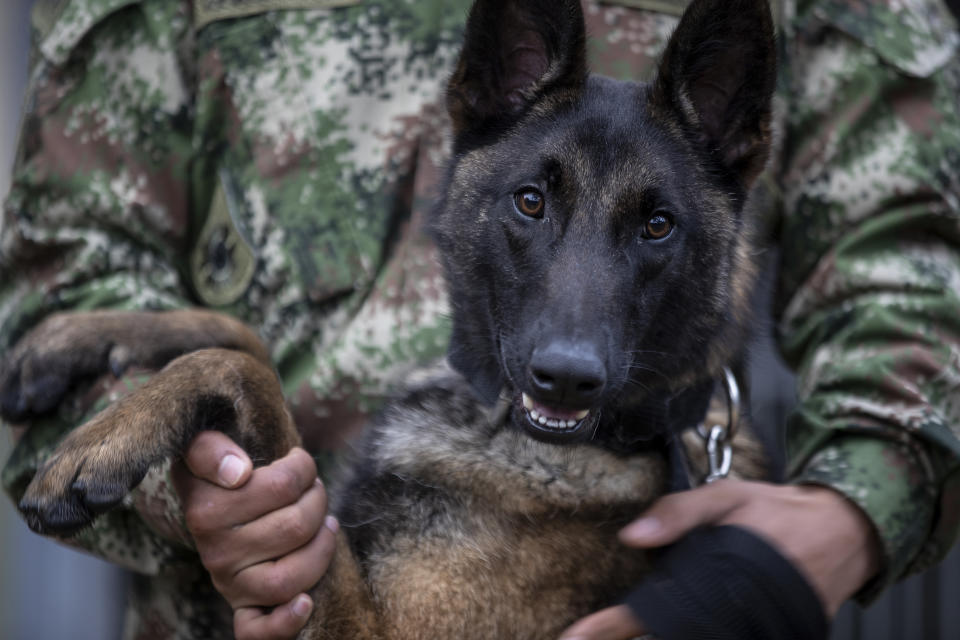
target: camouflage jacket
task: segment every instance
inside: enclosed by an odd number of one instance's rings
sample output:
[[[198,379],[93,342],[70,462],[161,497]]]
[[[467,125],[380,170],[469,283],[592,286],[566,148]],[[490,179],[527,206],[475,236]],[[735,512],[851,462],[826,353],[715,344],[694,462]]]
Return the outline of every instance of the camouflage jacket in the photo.
[[[443,284],[422,224],[444,158],[442,83],[455,55],[467,0],[45,0],[34,10],[35,48],[18,156],[0,230],[0,352],[54,309],[209,307],[230,313],[257,327],[269,345],[308,447],[321,457],[356,427],[409,368],[442,355],[447,332]],[[788,430],[793,480],[826,484],[844,493],[868,513],[883,542],[884,570],[864,596],[942,556],[957,537],[960,485],[960,93],[956,27],[941,0],[786,0],[775,5],[782,36],[777,151],[756,197],[768,207],[769,236],[782,250],[775,311],[783,353],[799,373],[798,406]],[[163,468],[152,472],[127,503],[69,542],[138,572],[127,621],[129,638],[229,637],[230,613],[196,560]],[[612,0],[586,3],[592,69],[619,78],[645,80],[686,2],[682,0]],[[64,433],[148,374],[134,373],[84,388],[50,418],[17,427],[18,444],[3,473],[4,486],[15,499]]]

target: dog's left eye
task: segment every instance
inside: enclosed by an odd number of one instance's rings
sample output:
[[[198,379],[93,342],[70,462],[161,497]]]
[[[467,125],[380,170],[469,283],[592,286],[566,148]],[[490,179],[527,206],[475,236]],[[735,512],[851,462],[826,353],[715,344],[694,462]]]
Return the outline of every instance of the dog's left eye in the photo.
[[[672,220],[668,214],[658,212],[651,216],[647,221],[644,227],[644,236],[650,239],[659,240],[667,237],[672,231],[674,226]]]
[[[544,202],[544,197],[542,193],[536,189],[532,188],[525,188],[515,193],[514,196],[515,205],[518,211],[524,215],[529,217],[540,218],[543,216]]]

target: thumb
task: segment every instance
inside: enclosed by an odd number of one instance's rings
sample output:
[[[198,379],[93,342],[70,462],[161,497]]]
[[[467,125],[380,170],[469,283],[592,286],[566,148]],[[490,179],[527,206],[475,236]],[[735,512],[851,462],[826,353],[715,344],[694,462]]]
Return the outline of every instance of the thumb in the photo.
[[[252,464],[248,455],[231,438],[219,431],[202,431],[194,438],[184,455],[184,461],[187,468],[193,475],[230,490],[243,485],[250,477],[252,470]]]
[[[694,529],[706,525],[717,524],[732,511],[742,505],[746,498],[743,483],[735,480],[724,480],[690,490],[666,495],[655,502],[644,512],[642,516],[621,530],[619,536],[621,541],[628,546],[647,548],[659,547],[673,543]]]
[[[628,607],[624,605],[620,605],[602,610],[580,620],[561,634],[560,640],[627,640],[643,635],[647,632],[642,623],[636,619]]]

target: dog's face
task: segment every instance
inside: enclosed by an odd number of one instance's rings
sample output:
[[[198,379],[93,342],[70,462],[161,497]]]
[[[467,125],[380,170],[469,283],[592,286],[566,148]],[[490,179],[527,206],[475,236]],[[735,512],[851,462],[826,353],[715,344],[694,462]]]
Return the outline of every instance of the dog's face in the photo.
[[[653,85],[623,83],[586,74],[583,19],[577,0],[477,0],[469,18],[464,48],[448,89],[448,105],[454,124],[454,160],[433,225],[450,286],[455,321],[450,360],[489,400],[506,388],[516,401],[511,421],[536,437],[552,441],[586,441],[602,433],[601,413],[614,420],[649,401],[713,376],[740,345],[753,278],[750,225],[743,210],[747,192],[766,161],[775,63],[772,25],[766,0],[694,0],[671,40]]]

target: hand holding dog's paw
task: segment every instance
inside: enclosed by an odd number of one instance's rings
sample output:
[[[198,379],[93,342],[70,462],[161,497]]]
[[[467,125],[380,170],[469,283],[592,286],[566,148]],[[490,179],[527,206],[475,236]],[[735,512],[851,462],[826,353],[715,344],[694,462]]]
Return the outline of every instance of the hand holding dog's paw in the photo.
[[[335,546],[336,519],[326,516],[326,492],[318,479],[313,458],[297,447],[284,457],[265,467],[253,469],[247,454],[223,433],[201,432],[185,453],[183,464],[174,465],[174,483],[183,505],[187,526],[194,538],[201,560],[210,573],[215,586],[235,610],[235,633],[238,638],[291,638],[305,625],[312,610],[312,601],[305,593],[322,578],[331,560]]]

